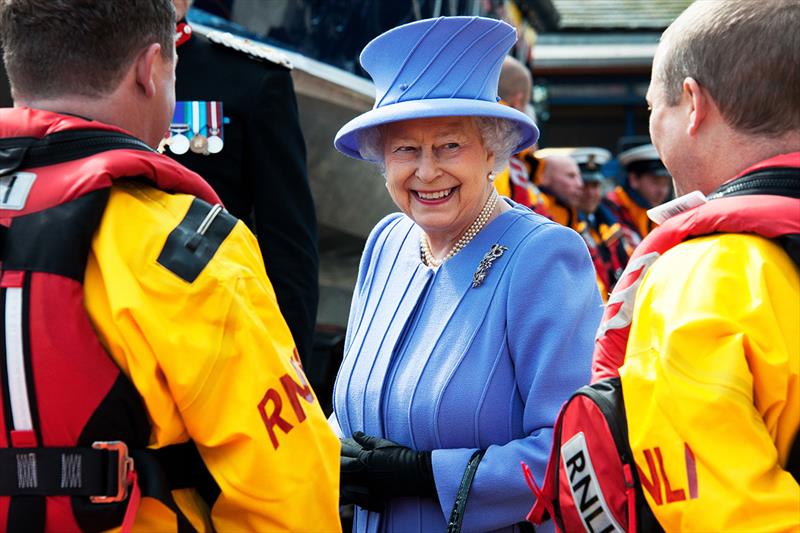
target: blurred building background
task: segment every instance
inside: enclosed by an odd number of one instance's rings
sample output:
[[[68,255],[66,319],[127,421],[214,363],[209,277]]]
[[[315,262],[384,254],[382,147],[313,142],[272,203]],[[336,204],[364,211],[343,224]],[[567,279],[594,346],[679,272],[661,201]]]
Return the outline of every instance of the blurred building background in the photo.
[[[558,27],[552,31],[542,32],[537,38],[532,65],[536,87],[534,98],[542,127],[541,146],[600,146],[617,153],[617,140],[622,136],[648,135],[648,116],[645,99],[653,56],[661,33],[693,0],[552,0],[559,15]]]
[[[320,227],[321,295],[318,317],[320,364],[307,367],[312,383],[323,384],[322,398],[338,365],[334,352],[340,348],[360,256],[367,234],[380,218],[396,209],[385,190],[383,179],[372,165],[346,158],[333,149],[333,137],[342,124],[373,106],[374,88],[358,64],[358,55],[367,42],[389,28],[415,20],[442,15],[480,15],[503,19],[516,27],[520,38],[511,53],[531,68],[534,78],[533,105],[541,131],[540,147],[599,146],[618,154],[618,140],[624,136],[647,136],[648,115],[645,100],[652,60],[661,31],[693,0],[196,0],[189,18],[197,32],[228,31],[283,52],[294,65],[293,76],[308,153],[308,171]],[[0,72],[0,105],[11,105],[4,73]],[[614,159],[607,172],[614,173]]]

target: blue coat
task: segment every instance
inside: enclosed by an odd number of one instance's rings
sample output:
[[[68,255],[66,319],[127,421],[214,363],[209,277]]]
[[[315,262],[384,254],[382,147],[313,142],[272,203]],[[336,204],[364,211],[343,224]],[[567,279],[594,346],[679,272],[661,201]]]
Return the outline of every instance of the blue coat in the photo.
[[[541,481],[552,441],[552,427],[559,408],[573,391],[589,381],[594,334],[603,312],[594,271],[585,243],[576,233],[516,205],[493,220],[465,248],[435,271],[420,261],[420,228],[403,214],[390,214],[375,227],[366,244],[350,313],[344,357],[334,389],[334,417],[346,437],[359,430],[371,435],[381,436],[417,450],[431,450],[438,501],[427,498],[395,498],[381,514],[357,509],[354,526],[355,531],[444,531],[468,459],[477,448],[487,450],[470,491],[462,531],[485,531],[507,528],[523,520],[534,499],[522,475],[520,461],[525,461]],[[481,259],[495,242],[508,248],[495,262],[481,286],[472,288],[472,278]]]

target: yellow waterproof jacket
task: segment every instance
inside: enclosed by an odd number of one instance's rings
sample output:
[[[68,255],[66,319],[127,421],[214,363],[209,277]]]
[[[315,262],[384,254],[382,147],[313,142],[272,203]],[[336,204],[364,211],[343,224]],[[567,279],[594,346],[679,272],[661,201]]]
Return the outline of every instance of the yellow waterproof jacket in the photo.
[[[141,183],[120,183],[113,186],[107,208],[93,241],[84,283],[86,308],[103,344],[143,397],[153,427],[149,446],[157,448],[193,439],[221,492],[210,511],[191,488],[174,492],[176,501],[198,530],[239,531],[339,531],[338,506],[339,446],[304,378],[288,327],[280,313],[273,290],[266,276],[257,241],[243,223],[237,223],[193,282],[186,282],[157,261],[170,233],[181,224],[194,198],[183,194],[169,194]],[[135,531],[174,531],[176,517],[156,500],[144,498],[136,520]]]
[[[668,531],[800,531],[800,486],[783,467],[800,425],[800,282],[797,268],[781,247],[771,240],[748,234],[717,234],[686,241],[667,251],[649,268],[637,293],[624,365],[620,369],[631,443],[646,498],[660,523]]]

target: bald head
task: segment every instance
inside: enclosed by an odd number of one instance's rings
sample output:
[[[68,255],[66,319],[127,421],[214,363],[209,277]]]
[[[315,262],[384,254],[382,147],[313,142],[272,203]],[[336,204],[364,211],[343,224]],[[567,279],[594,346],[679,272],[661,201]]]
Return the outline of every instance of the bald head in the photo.
[[[554,194],[561,201],[571,207],[577,207],[582,191],[583,185],[579,167],[575,160],[571,157],[563,155],[553,155],[545,158],[543,162],[544,166],[540,184]]]
[[[532,78],[530,72],[521,62],[510,56],[506,56],[503,63],[498,86],[498,95],[507,103],[512,107],[522,112],[525,112],[525,108],[531,97],[532,83]]]
[[[177,20],[181,20],[181,19],[185,18],[186,14],[191,6],[194,0],[173,0],[174,5],[176,10]]]

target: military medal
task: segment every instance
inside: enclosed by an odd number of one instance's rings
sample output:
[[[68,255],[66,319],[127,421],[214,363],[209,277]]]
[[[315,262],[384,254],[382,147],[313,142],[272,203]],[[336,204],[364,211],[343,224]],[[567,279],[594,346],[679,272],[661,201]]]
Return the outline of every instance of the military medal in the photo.
[[[199,154],[208,154],[208,143],[207,139],[204,135],[200,134],[195,134],[191,139],[189,147],[192,152]]]
[[[179,155],[184,154],[189,150],[189,140],[184,134],[189,130],[189,126],[186,122],[185,110],[183,104],[179,102],[176,106],[174,115],[169,130],[169,135],[165,142],[172,153]]]
[[[190,142],[188,138],[181,133],[177,133],[170,136],[168,144],[170,151],[178,155],[185,154],[189,150],[190,146]]]
[[[191,125],[193,136],[190,141],[189,147],[193,153],[208,155],[208,141],[205,135],[201,134],[200,102],[196,101],[191,102],[192,108],[192,118]],[[205,111],[205,105],[202,110]]]
[[[222,103],[220,102],[212,101],[208,103],[208,114],[210,118],[209,124],[208,151],[213,154],[219,153],[223,147],[223,141],[221,137],[221,133],[220,120],[222,116]]]

